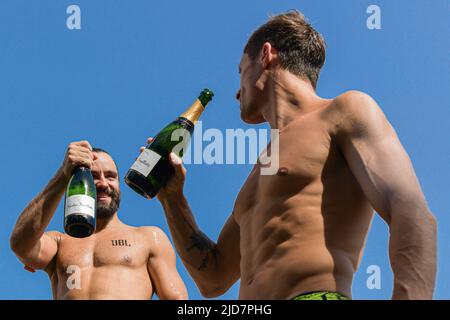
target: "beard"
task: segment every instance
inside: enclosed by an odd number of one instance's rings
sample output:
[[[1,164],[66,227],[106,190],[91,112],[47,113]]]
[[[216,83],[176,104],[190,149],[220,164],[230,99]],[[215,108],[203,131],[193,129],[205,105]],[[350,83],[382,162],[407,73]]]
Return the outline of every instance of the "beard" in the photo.
[[[121,195],[120,191],[118,192],[112,189],[107,189],[102,191],[106,193],[110,196],[111,200],[109,204],[97,202],[97,217],[100,219],[107,219],[112,217],[117,211],[119,207],[120,203]]]

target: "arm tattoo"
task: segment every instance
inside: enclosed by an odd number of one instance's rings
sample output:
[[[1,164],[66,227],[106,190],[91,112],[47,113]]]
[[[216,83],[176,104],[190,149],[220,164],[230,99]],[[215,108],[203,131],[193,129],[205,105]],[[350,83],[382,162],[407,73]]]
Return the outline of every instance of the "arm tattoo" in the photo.
[[[192,249],[198,249],[202,253],[206,252],[198,269],[200,271],[206,270],[210,256],[211,254],[215,261],[217,258],[216,245],[203,233],[201,231],[197,231],[190,225],[186,219],[185,220],[186,224],[191,228],[192,232],[190,238],[191,242],[191,246],[185,249],[189,252]]]

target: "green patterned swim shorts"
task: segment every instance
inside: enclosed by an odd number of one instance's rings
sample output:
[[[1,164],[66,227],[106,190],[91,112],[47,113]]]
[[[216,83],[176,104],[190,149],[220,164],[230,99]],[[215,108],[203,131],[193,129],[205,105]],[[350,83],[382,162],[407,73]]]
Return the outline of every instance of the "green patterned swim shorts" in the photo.
[[[316,291],[318,292],[314,292],[306,293],[296,296],[290,300],[350,300],[350,299],[343,295],[337,292],[323,291]]]

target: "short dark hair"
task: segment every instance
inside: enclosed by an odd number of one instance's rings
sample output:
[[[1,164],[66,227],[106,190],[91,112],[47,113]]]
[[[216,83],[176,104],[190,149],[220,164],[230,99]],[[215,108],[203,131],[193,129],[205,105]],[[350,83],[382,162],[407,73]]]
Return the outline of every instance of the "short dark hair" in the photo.
[[[115,164],[118,175],[119,177],[119,170],[117,164],[114,159],[111,155],[110,153],[103,149],[98,147],[93,147],[92,150],[92,152],[96,152],[97,153],[101,152],[106,154],[110,156],[114,163]]]
[[[264,43],[269,42],[278,52],[281,67],[302,78],[308,78],[315,90],[317,83],[320,71],[325,61],[325,42],[323,38],[307,21],[303,14],[296,10],[291,10],[286,13],[270,17],[269,21],[259,27],[250,37],[244,49],[244,53],[247,53],[253,61],[260,52]]]

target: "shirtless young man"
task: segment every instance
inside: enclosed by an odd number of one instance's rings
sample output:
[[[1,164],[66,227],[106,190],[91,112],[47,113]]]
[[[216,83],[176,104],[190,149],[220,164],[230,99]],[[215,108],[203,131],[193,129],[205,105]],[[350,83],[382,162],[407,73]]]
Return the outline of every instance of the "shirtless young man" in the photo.
[[[272,18],[252,34],[246,46],[240,64],[240,88],[237,93],[241,117],[246,123],[255,124],[267,121],[272,129],[279,129],[279,169],[276,175],[260,175],[261,163],[256,163],[237,197],[233,212],[224,226],[216,243],[209,239],[198,227],[183,193],[183,184],[186,172],[179,158],[171,154],[171,160],[176,169],[176,175],[158,197],[164,209],[176,247],[185,265],[204,296],[215,297],[224,293],[240,278],[240,299],[350,299],[352,280],[358,267],[375,209],[390,227],[389,255],[394,276],[392,299],[432,299],[436,268],[436,222],[428,207],[409,158],[392,127],[374,100],[364,93],[353,91],[347,92],[333,99],[324,99],[318,96],[315,90],[319,72],[325,60],[324,40],[298,12],[290,12]],[[304,295],[318,290],[318,294]],[[211,208],[211,214],[219,208]]]
[[[86,140],[69,144],[63,164],[54,177],[45,188],[27,207],[19,217],[10,239],[12,249],[20,260],[29,268],[45,270],[50,277],[54,299],[150,299],[155,291],[160,299],[187,299],[187,291],[176,269],[176,260],[174,251],[166,235],[158,227],[134,227],[126,225],[119,220],[117,213],[120,201],[119,178],[117,168],[111,156],[101,149],[93,149]],[[97,191],[97,224],[95,234],[86,238],[76,238],[54,231],[44,233],[63,195],[74,168],[78,166],[85,166],[91,168]],[[80,281],[75,280],[78,275]]]

